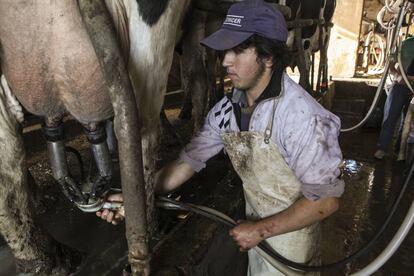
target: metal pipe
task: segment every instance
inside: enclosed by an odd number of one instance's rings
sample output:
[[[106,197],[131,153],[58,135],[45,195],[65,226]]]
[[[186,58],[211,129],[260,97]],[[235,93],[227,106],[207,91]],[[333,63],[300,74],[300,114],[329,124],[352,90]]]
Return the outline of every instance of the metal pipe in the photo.
[[[106,142],[101,142],[103,143],[95,144],[91,144],[91,149],[98,169],[99,173],[102,177],[109,178],[113,177],[112,176],[112,164],[108,147]]]
[[[71,201],[77,204],[79,203],[86,204],[86,200],[78,186],[75,180],[72,179],[69,173],[67,165],[65,143],[61,140],[56,141],[47,141],[47,145],[48,153],[54,179],[59,183],[65,196]]]
[[[106,140],[111,157],[116,158],[118,150],[117,149],[117,141],[114,130],[114,125],[112,120],[107,120],[105,124],[106,134],[107,137]]]
[[[58,181],[65,178],[65,177],[69,175],[68,171],[66,158],[65,145],[63,141],[47,141],[47,148],[50,162],[54,179]]]
[[[107,138],[106,133],[106,127],[102,124],[97,124],[95,130],[90,130],[86,127],[85,130],[88,140],[91,144],[91,148],[93,155],[98,171],[99,175],[104,179],[108,179],[109,180],[112,176],[112,164],[108,145],[106,141]]]
[[[126,224],[126,233],[129,249],[129,262],[132,268],[133,275],[150,275],[150,259],[148,246],[145,186],[143,177],[142,150],[140,131],[139,115],[129,76],[116,39],[116,34],[103,0],[77,0],[85,27],[90,37],[100,64],[111,99],[115,115],[114,119],[115,133],[118,139],[122,188],[125,202]]]

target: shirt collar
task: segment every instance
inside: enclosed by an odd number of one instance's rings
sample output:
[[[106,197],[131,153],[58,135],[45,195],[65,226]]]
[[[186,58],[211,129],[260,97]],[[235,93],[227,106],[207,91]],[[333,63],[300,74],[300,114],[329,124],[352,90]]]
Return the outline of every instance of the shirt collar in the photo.
[[[276,97],[280,94],[280,91],[276,91],[277,85],[277,77],[275,73],[273,72],[270,80],[268,84],[264,90],[260,95],[255,101],[256,104],[264,100],[269,98]],[[245,93],[245,91],[234,89],[233,91],[232,100],[234,103],[238,103],[242,106],[247,106],[247,101]],[[284,73],[283,72],[282,81],[284,81]]]

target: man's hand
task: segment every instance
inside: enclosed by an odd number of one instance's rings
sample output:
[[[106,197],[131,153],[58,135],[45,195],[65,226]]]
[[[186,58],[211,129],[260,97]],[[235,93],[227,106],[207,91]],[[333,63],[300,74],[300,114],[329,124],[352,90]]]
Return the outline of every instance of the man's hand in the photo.
[[[240,251],[246,251],[254,247],[259,243],[265,238],[259,227],[258,222],[248,221],[238,221],[238,225],[231,229],[229,233],[233,238],[240,248]]]
[[[105,209],[101,211],[96,212],[96,215],[102,219],[107,221],[109,223],[113,223],[111,224],[116,225],[124,220],[125,215],[124,210],[124,208],[122,208],[116,211],[111,211],[107,209]],[[121,193],[117,194],[113,194],[109,196],[106,200],[110,202],[123,202],[123,197]]]

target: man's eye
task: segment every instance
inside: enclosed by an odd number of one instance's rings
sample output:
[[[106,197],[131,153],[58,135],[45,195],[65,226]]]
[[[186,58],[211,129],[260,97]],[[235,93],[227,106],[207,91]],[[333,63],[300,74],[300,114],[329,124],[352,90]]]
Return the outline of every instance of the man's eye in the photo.
[[[240,54],[245,50],[242,48],[235,48],[234,51],[235,54]]]

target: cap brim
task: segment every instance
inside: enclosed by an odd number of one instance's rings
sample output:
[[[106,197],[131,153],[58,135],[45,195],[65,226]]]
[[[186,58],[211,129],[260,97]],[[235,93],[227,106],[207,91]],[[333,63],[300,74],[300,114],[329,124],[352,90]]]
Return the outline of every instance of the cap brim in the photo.
[[[240,44],[253,35],[253,33],[245,32],[240,32],[233,30],[226,29],[222,28],[217,31],[211,35],[203,39],[200,43],[203,45],[216,50],[225,50],[230,49]]]

